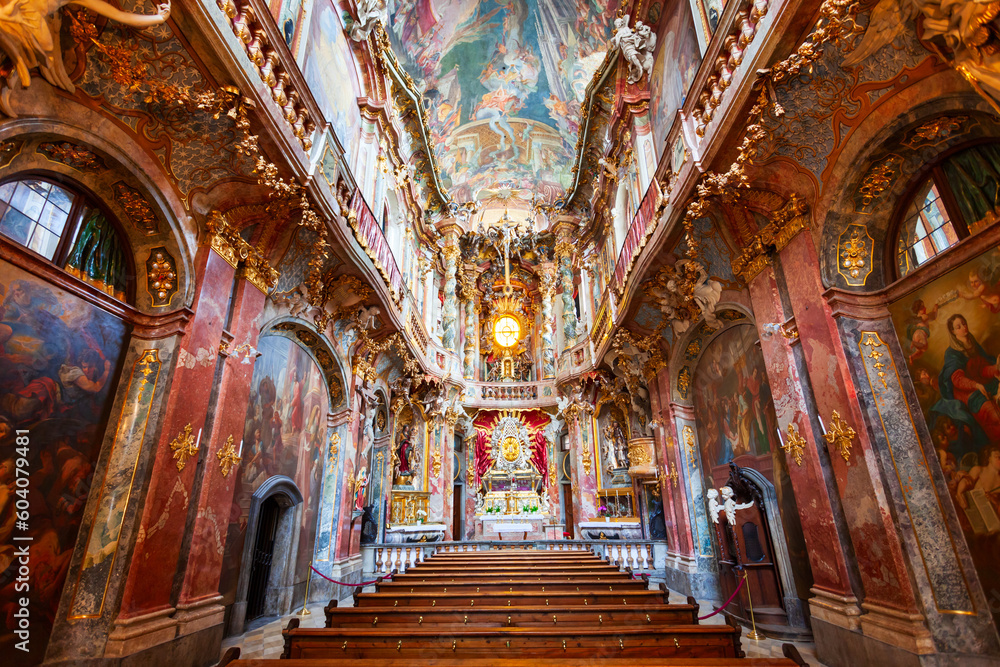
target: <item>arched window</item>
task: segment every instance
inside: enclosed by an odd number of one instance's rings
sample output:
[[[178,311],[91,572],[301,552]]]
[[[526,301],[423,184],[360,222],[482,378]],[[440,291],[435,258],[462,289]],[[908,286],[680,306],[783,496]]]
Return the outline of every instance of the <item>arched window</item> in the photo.
[[[974,234],[1000,219],[1000,144],[983,144],[961,150],[951,155],[932,168],[929,176],[919,183],[913,196],[907,203],[902,213],[896,246],[896,264],[899,277],[903,277],[914,269],[969,235]]]
[[[71,186],[38,176],[31,176],[6,181],[0,185],[0,234],[38,254],[77,278],[122,301],[126,300],[130,269],[125,247],[115,224],[94,200]]]

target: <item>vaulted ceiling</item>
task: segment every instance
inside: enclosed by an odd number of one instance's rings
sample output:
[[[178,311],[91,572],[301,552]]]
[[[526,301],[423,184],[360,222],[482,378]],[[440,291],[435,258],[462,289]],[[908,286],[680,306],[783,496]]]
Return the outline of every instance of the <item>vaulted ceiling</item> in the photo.
[[[585,89],[606,52],[619,0],[388,0],[389,34],[393,49],[423,94],[435,151],[443,182],[451,198],[459,202],[490,199],[499,189],[518,191],[523,199],[538,198],[549,204],[563,195],[570,184]]]

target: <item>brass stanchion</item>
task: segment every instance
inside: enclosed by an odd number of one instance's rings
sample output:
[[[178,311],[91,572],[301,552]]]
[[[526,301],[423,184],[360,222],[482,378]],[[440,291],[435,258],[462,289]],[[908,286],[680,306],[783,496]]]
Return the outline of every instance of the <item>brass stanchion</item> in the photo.
[[[765,635],[757,630],[756,628],[749,582],[746,569],[743,570],[744,577],[744,583],[747,588],[747,593],[750,610],[752,629],[747,636],[753,640],[759,640],[766,639]]]
[[[305,594],[303,602],[303,606],[301,610],[296,614],[302,616],[307,616],[312,614],[307,608],[309,590],[311,579],[312,566],[310,561],[309,569],[307,573],[307,578]]]

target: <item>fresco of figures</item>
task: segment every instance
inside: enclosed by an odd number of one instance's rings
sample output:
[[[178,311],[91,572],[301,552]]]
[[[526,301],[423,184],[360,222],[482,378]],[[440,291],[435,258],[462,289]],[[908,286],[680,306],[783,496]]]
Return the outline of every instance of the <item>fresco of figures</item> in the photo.
[[[650,105],[655,140],[659,148],[658,159],[666,147],[667,136],[677,111],[681,106],[701,62],[701,57],[690,3],[681,1],[674,13],[669,16],[658,40],[658,47],[650,79],[651,98]]]
[[[694,400],[698,418],[698,436],[704,469],[712,472],[712,479],[706,480],[712,488],[721,486],[729,476],[728,463],[732,459],[742,466],[754,467],[771,479],[771,452],[775,445],[777,424],[762,354],[754,345],[758,337],[753,326],[744,325],[734,327],[711,342],[700,359],[693,386]]]
[[[272,335],[261,338],[251,386],[251,393],[243,436],[243,453],[232,504],[221,587],[227,605],[234,603],[253,491],[274,475],[283,475],[293,480],[303,497],[299,540],[294,579],[295,583],[304,582],[307,576],[316,524],[327,438],[327,422],[329,403],[327,388],[319,367],[302,347],[287,338]]]
[[[597,434],[600,482],[600,488],[610,488],[614,487],[631,488],[632,481],[628,474],[629,465],[628,448],[629,426],[620,408],[613,404],[607,403],[599,408],[597,422],[598,434]]]
[[[1000,551],[1000,384],[1000,251],[993,249],[893,304],[890,311],[906,357],[910,375],[954,504],[988,600],[1000,600],[1000,567],[996,558]]]
[[[348,164],[353,166],[356,158],[356,139],[360,133],[361,119],[356,100],[362,93],[344,27],[334,3],[329,0],[316,0],[311,10],[307,48],[301,50],[303,58],[299,65],[325,117],[331,124],[345,151]]]
[[[617,2],[613,0],[519,0],[511,2],[496,0],[390,0],[387,4],[391,45],[413,78],[424,83],[422,91],[431,111],[428,120],[444,182],[458,201],[473,199],[481,188],[501,180],[514,189],[529,189],[550,200],[560,196],[571,179],[570,168],[579,130],[585,89],[606,53]]]
[[[7,264],[0,261],[0,619],[0,654],[7,656],[4,664],[38,664],[42,659],[74,549],[107,421],[119,362],[126,336],[126,327],[120,320]],[[19,429],[29,431],[28,466],[32,473],[28,480],[30,555],[32,568],[31,609],[31,654],[14,650],[15,600],[23,594],[16,591],[15,524],[15,433]]]

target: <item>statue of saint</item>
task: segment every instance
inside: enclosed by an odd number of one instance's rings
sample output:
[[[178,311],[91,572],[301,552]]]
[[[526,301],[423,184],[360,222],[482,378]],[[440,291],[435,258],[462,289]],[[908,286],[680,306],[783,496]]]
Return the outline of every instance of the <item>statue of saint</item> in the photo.
[[[412,425],[405,425],[402,429],[399,435],[399,440],[396,451],[396,456],[398,460],[398,465],[397,472],[401,475],[412,475],[413,472],[410,458],[413,447],[412,442]]]

